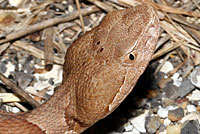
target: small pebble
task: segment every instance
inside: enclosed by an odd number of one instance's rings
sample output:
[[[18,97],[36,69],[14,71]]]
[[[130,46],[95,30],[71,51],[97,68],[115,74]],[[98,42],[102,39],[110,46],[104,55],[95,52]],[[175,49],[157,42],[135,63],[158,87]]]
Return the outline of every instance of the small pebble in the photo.
[[[180,134],[182,126],[183,125],[171,125],[173,126],[168,126],[166,129],[166,134]],[[189,133],[188,132],[188,134],[189,134]]]
[[[196,108],[197,111],[200,112],[200,106],[199,104]]]
[[[159,129],[159,132],[164,132],[166,128],[167,127],[163,124],[162,123]]]
[[[171,78],[173,79],[173,85],[178,86],[176,87],[180,87],[180,86],[182,82],[182,78],[181,78],[179,73],[175,73]]]
[[[19,86],[23,89],[25,89],[33,79],[33,78],[32,74],[21,72],[15,72],[15,79],[16,79]]]
[[[184,118],[184,110],[180,107],[174,110],[169,110],[168,113],[168,119],[170,119],[172,121],[178,121],[182,119],[183,116]]]
[[[188,105],[187,108],[188,113],[189,112],[193,112],[196,111],[196,107],[193,105]]]
[[[184,124],[184,126],[181,130],[181,134],[199,134],[200,133],[199,130],[199,124],[197,120],[189,120],[191,121],[186,121]]]
[[[181,0],[181,2],[185,4],[191,1],[189,0]]]
[[[163,88],[163,90],[167,98],[174,99],[178,98],[179,96],[179,89],[178,91],[179,87],[178,87],[175,85],[174,85],[173,81],[171,81],[168,83],[167,84],[165,88]]]
[[[21,111],[16,107],[13,107],[12,110],[13,113],[17,113]]]
[[[186,97],[190,100],[188,101],[196,101],[200,100],[200,91],[196,89],[197,90],[194,90],[190,96],[188,96]]]
[[[154,134],[158,129],[161,125],[161,122],[159,117],[151,116],[147,116],[149,117],[146,117],[145,127],[146,129],[149,134]]]
[[[165,119],[163,124],[166,126],[169,126],[171,123],[171,121],[167,118]]]
[[[192,84],[199,88],[200,88],[200,66],[199,66],[195,67],[195,68],[190,75],[190,79]]]
[[[160,70],[162,72],[166,74],[174,69],[173,64],[172,66],[171,62],[167,61],[165,63]]]
[[[183,78],[183,79],[179,88],[178,87],[179,97],[182,98],[192,91],[192,90],[196,88],[194,86],[189,79],[185,78]]]
[[[200,113],[198,112],[193,112],[189,114],[182,118],[180,121],[182,123],[186,122],[188,120],[198,120],[200,123]]]
[[[123,132],[123,134],[133,134],[132,132]],[[113,134],[116,134],[116,133],[113,133]],[[138,134],[140,134],[139,132]],[[119,134],[120,134],[120,133]],[[134,133],[135,134],[135,133]]]
[[[159,108],[157,113],[159,117],[163,118],[167,118],[168,114],[168,110],[164,108]]]
[[[132,118],[129,120],[131,123],[139,132],[146,133],[145,124],[145,119],[147,115],[147,113],[145,113],[143,114],[138,116],[134,118]]]
[[[0,62],[0,71],[1,73],[5,73],[7,69],[5,64],[2,62]]]
[[[10,74],[10,73],[15,71],[15,66],[10,62],[9,61],[6,65],[7,70],[6,71],[4,74],[7,78]]]
[[[126,132],[128,131],[132,131],[133,129],[133,127],[130,122],[126,122],[128,123],[124,124],[124,128]]]
[[[133,129],[131,132],[131,134],[140,134],[140,133],[137,129]]]
[[[14,7],[18,7],[23,1],[24,0],[9,0],[9,4]]]

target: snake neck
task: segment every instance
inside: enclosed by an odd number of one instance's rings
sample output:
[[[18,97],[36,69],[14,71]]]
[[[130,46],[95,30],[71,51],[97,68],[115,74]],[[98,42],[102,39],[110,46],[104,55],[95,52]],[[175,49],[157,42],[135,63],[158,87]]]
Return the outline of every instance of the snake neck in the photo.
[[[54,94],[47,102],[31,111],[27,113],[26,112],[26,117],[27,121],[32,123],[38,126],[44,131],[48,132],[50,134],[52,133],[57,134],[61,134],[74,129],[76,123],[73,118],[74,117],[75,109],[75,100],[72,91],[68,90],[68,87],[70,87],[66,84],[61,84],[56,90]]]

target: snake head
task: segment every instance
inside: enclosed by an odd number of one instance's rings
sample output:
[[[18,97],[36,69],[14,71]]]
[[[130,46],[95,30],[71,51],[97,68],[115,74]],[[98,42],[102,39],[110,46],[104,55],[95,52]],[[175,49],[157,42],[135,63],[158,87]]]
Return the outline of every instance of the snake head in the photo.
[[[78,122],[87,126],[91,125],[109,114],[119,105],[132,90],[141,74],[143,73],[151,58],[154,52],[158,37],[159,37],[159,20],[153,8],[147,5],[140,5],[135,7],[122,10],[113,11],[107,14],[102,21],[100,25],[84,35],[69,48],[66,55],[65,69],[63,69],[68,71],[64,75],[64,79],[68,79],[70,83],[74,93],[73,98],[76,108],[73,108],[75,114],[74,117]]]

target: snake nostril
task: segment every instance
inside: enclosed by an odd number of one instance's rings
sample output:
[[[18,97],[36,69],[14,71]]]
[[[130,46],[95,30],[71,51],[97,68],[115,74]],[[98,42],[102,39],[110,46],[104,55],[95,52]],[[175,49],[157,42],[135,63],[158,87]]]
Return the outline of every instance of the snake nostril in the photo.
[[[98,51],[100,52],[103,52],[104,48],[102,48]]]
[[[96,44],[96,45],[100,45],[100,41],[99,40]]]

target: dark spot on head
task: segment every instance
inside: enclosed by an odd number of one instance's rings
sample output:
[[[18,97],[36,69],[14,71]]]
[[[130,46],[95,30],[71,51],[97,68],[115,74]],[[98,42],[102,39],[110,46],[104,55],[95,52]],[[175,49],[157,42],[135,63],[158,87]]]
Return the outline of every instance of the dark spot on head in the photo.
[[[104,49],[105,48],[100,48],[99,52],[102,52]]]
[[[99,40],[96,44],[96,45],[100,45],[100,41]]]
[[[129,54],[129,58],[130,60],[134,60],[135,58],[136,57],[132,54]]]

